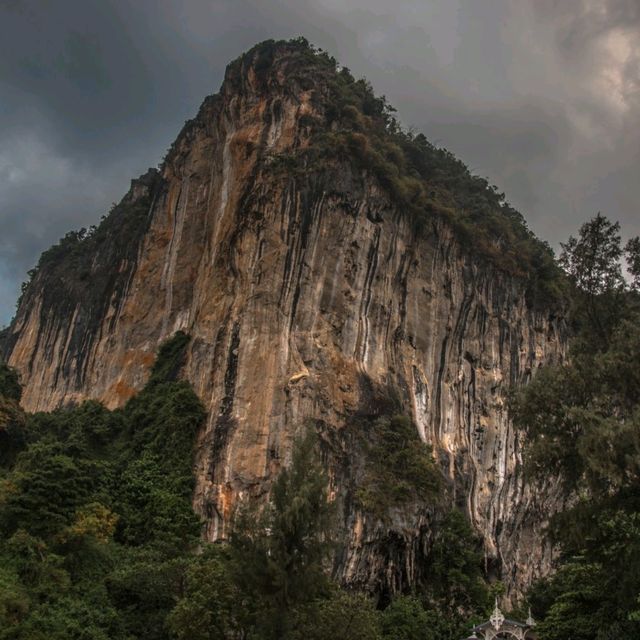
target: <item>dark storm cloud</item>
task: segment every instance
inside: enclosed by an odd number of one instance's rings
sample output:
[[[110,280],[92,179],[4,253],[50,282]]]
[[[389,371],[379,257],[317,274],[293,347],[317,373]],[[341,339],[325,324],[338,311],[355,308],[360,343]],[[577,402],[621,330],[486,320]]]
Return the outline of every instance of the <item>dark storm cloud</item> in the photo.
[[[204,96],[218,89],[226,63],[261,39],[302,35],[332,53],[356,75],[365,75],[398,109],[401,120],[458,154],[473,170],[498,185],[529,220],[533,229],[554,244],[575,230],[579,223],[599,210],[622,222],[627,234],[638,234],[640,119],[640,0],[440,0],[429,2],[418,0],[190,0],[92,0],[74,1],[0,0],[0,324],[10,318],[20,282],[41,251],[69,229],[94,223],[127,188],[129,179],[159,161],[185,119],[192,117]]]

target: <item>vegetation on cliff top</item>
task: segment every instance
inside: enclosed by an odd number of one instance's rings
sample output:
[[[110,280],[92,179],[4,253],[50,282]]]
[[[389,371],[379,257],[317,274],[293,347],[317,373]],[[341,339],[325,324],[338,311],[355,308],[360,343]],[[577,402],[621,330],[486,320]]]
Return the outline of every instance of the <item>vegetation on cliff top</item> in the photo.
[[[28,272],[28,279],[22,285],[21,295],[17,302],[18,307],[30,284],[41,273],[46,279],[46,286],[42,285],[44,294],[48,297],[47,309],[79,301],[89,313],[101,313],[104,305],[111,300],[113,290],[121,281],[117,266],[123,261],[128,261],[127,267],[131,267],[135,261],[139,244],[147,227],[150,208],[161,180],[159,173],[152,169],[135,182],[146,190],[139,198],[128,194],[103,217],[99,225],[69,232],[54,245],[42,253],[36,266]]]
[[[507,202],[503,193],[484,178],[473,175],[465,165],[450,152],[432,145],[424,135],[405,130],[394,115],[395,110],[383,96],[376,96],[369,82],[364,79],[355,80],[348,68],[342,66],[329,54],[313,47],[303,37],[286,42],[267,41],[257,45],[231,65],[239,69],[251,65],[268,92],[274,65],[279,56],[285,59],[286,86],[293,92],[310,91],[323,119],[304,116],[300,124],[309,128],[311,145],[277,161],[289,173],[301,175],[321,169],[329,160],[336,159],[352,163],[355,169],[373,174],[390,196],[392,203],[412,217],[417,228],[425,227],[433,218],[444,220],[452,227],[466,251],[502,271],[526,281],[528,301],[533,305],[557,304],[566,291],[562,271],[556,263],[550,246],[536,237],[528,228],[522,215]]]

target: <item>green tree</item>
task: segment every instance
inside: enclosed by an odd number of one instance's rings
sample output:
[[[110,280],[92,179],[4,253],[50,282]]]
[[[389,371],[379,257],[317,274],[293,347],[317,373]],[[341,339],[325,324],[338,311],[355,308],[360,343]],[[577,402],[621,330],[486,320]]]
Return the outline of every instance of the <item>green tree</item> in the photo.
[[[381,614],[382,637],[389,640],[434,640],[433,631],[430,624],[430,617],[418,598],[410,596],[397,596]]]
[[[428,592],[433,602],[439,605],[440,609],[453,615],[462,611],[467,614],[483,612],[488,607],[490,600],[490,593],[484,578],[482,566],[483,559],[480,540],[461,511],[451,510],[436,529],[434,542],[428,558],[427,570]]]
[[[259,514],[253,507],[239,514],[231,539],[231,551],[235,568],[235,579],[247,602],[252,604],[254,625],[263,638],[282,638],[287,630],[289,612],[298,606],[323,596],[328,592],[329,584],[324,565],[330,548],[333,508],[328,501],[326,476],[317,458],[315,433],[309,433],[295,442],[290,466],[282,470],[272,487],[269,502]]]
[[[115,569],[104,577],[110,603],[117,610],[122,626],[130,637],[148,640],[166,640],[169,636],[167,625],[169,614],[176,603],[182,591],[184,576],[188,561],[188,556],[169,558],[148,549],[126,550],[122,555],[122,560]]]
[[[2,629],[7,629],[17,626],[26,616],[30,607],[30,599],[24,586],[21,582],[14,568],[7,563],[4,557],[5,562],[0,565],[0,638],[2,638]]]
[[[35,444],[20,454],[11,475],[0,484],[0,531],[8,537],[18,529],[24,529],[36,536],[47,537],[53,535],[69,524],[76,510],[87,500],[95,486],[95,479],[90,463],[76,459],[66,453],[60,444],[40,442]]]
[[[620,289],[623,283],[620,259],[622,254],[620,230],[620,223],[612,223],[599,212],[594,218],[581,226],[578,239],[572,236],[566,243],[561,243],[562,249],[560,260],[562,266],[575,282],[578,288],[591,296],[598,296]]]
[[[528,595],[533,605],[536,616],[543,616],[543,620],[537,625],[536,630],[544,640],[594,640],[598,637],[600,610],[602,604],[601,587],[604,574],[601,565],[585,562],[584,558],[575,558],[562,566],[552,580],[543,581],[535,586]]]
[[[380,616],[372,599],[363,594],[349,592],[335,589],[331,596],[317,600],[290,612],[290,629],[283,638],[287,640],[381,640]]]
[[[561,244],[562,250],[559,262],[576,286],[576,303],[573,310],[576,320],[583,323],[581,329],[589,340],[592,335],[601,345],[606,345],[609,333],[619,319],[623,303],[624,280],[622,275],[621,258],[623,253],[619,223],[613,223],[599,213],[595,217],[581,226],[578,238],[571,236],[566,243]]]
[[[561,477],[570,507],[552,518],[550,533],[564,553],[557,573],[530,592],[535,614],[543,619],[538,631],[544,640],[558,640],[619,637],[636,637],[640,632],[640,623],[635,619],[640,591],[640,534],[638,516],[640,509],[640,372],[640,314],[635,293],[629,292],[622,278],[619,226],[599,215],[580,229],[580,238],[565,245],[564,264],[577,285],[572,312],[577,320],[568,361],[541,371],[529,385],[519,391],[511,408],[516,424],[527,432],[526,469],[533,478]]]
[[[637,236],[630,239],[625,247],[625,253],[627,260],[629,272],[632,278],[632,288],[636,291],[640,291],[640,237]]]
[[[208,544],[202,554],[193,560],[186,572],[184,593],[168,617],[168,624],[173,636],[179,640],[225,640],[235,635],[240,629],[242,603],[239,592],[232,578],[229,549],[219,544],[212,545]]]
[[[400,596],[395,597],[390,604],[381,614],[382,637],[387,640],[458,640],[468,633],[470,626],[469,612],[455,611],[449,611],[431,604],[427,606],[416,596]]]

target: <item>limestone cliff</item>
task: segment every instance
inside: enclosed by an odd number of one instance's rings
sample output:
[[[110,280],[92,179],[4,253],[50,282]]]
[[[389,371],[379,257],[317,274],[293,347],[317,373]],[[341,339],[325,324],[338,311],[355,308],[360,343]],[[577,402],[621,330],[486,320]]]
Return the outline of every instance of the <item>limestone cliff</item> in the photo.
[[[278,44],[253,50],[229,66],[220,93],[206,99],[196,118],[186,124],[161,167],[132,182],[131,190],[95,232],[71,236],[43,256],[6,337],[5,352],[25,384],[23,404],[28,410],[46,410],[87,398],[98,398],[111,408],[123,404],[144,382],[158,344],[179,329],[192,335],[184,373],[208,408],[208,420],[199,439],[194,507],[207,518],[207,538],[222,537],[234,502],[245,493],[260,493],[287,458],[294,433],[310,418],[320,425],[327,443],[380,388],[395,388],[424,441],[432,443],[458,503],[463,504],[485,541],[488,562],[514,593],[548,566],[551,552],[540,534],[554,491],[528,488],[522,478],[520,435],[509,422],[504,402],[510,385],[523,382],[543,363],[563,356],[563,324],[549,304],[531,302],[528,276],[511,272],[477,251],[475,235],[462,235],[447,217],[428,207],[420,225],[380,175],[354,162],[348,145],[338,152],[325,154],[311,156],[319,131],[336,132],[340,121],[331,115],[330,92],[318,54],[298,44]],[[395,511],[389,525],[350,508],[344,470],[335,466],[336,455],[328,456],[336,491],[343,505],[344,546],[336,561],[336,570],[347,583],[396,589],[415,579],[420,555],[428,550],[431,506],[417,504]]]

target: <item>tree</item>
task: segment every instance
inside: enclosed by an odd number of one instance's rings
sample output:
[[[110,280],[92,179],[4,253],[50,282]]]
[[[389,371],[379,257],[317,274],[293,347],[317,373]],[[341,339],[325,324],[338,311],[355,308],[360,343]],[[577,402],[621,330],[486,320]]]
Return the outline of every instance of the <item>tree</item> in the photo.
[[[230,541],[236,581],[248,607],[252,611],[250,624],[256,627],[264,638],[282,638],[287,630],[289,612],[328,593],[330,584],[324,570],[324,564],[330,549],[330,534],[332,526],[333,507],[328,501],[326,476],[317,458],[315,449],[316,435],[310,432],[295,442],[290,466],[282,470],[272,486],[269,503],[262,509],[253,505],[239,512]]]
[[[13,567],[9,567],[4,564],[0,567],[0,629],[7,629],[20,623],[27,615],[30,605],[30,601],[27,593]],[[0,630],[0,639],[3,633]]]
[[[543,640],[593,640],[598,637],[598,616],[594,615],[601,608],[601,584],[604,577],[602,567],[596,564],[586,562],[583,558],[575,558],[562,566],[558,572],[552,579],[540,582],[529,592],[529,598],[533,605],[533,611],[538,619],[543,618],[536,627],[536,631]]]
[[[168,617],[168,626],[176,640],[224,640],[233,636],[239,628],[240,594],[232,579],[229,549],[220,544],[208,544],[200,556],[194,559],[187,570],[185,577],[185,592]]]
[[[640,371],[637,365],[640,355],[640,324],[638,320],[626,320],[609,336],[609,348],[603,352],[589,349],[588,344],[573,350],[571,362],[545,369],[526,387],[520,390],[511,407],[512,415],[518,425],[527,432],[528,441],[525,454],[528,470],[541,477],[550,472],[562,476],[568,492],[581,488],[590,498],[604,499],[630,494],[640,479]]]
[[[283,638],[286,640],[381,640],[380,619],[373,600],[362,593],[353,593],[335,589],[331,596],[314,601],[309,604],[291,612],[290,629]]]
[[[139,638],[146,640],[167,640],[169,636],[167,625],[169,614],[179,598],[188,561],[188,555],[169,557],[148,548],[136,549],[128,549],[122,554],[122,558],[117,567],[105,576],[105,583],[110,603],[116,610],[128,637]]]
[[[629,272],[632,278],[632,288],[638,292],[640,289],[640,237],[637,236],[630,239],[626,245],[625,249],[625,253],[627,260]]]
[[[633,637],[640,632],[640,626],[627,618],[637,609],[636,599],[640,591],[640,523],[637,516],[640,506],[640,376],[637,364],[640,358],[640,323],[625,319],[611,336],[608,350],[592,353],[583,348],[574,352],[572,362],[540,373],[521,393],[514,412],[516,423],[525,428],[529,439],[526,452],[528,471],[539,477],[558,475],[563,479],[571,507],[552,518],[550,531],[563,550],[565,559],[558,573],[544,588],[556,594],[553,600],[535,614],[549,619],[540,629],[541,637],[547,640],[599,638],[611,624],[620,631],[617,637]]]
[[[543,640],[576,640],[639,636],[640,624],[636,619],[640,589],[640,394],[640,315],[635,294],[628,291],[622,277],[619,226],[599,215],[581,228],[579,240],[573,238],[564,246],[563,263],[576,285],[573,313],[577,320],[568,361],[542,370],[531,383],[517,393],[511,408],[514,422],[526,432],[526,470],[536,478],[561,477],[569,507],[552,518],[550,532],[563,554],[557,574],[530,592],[535,615],[544,618],[538,630]],[[630,272],[635,277],[640,242],[633,240],[626,246]]]
[[[457,640],[467,634],[470,626],[470,619],[467,612],[451,611],[431,605],[425,605],[417,596],[405,596],[399,595],[394,598],[390,604],[381,614],[382,637],[387,640]]]
[[[578,239],[572,236],[566,243],[561,243],[562,251],[559,261],[576,286],[578,303],[574,311],[582,311],[589,327],[601,343],[605,344],[610,330],[615,324],[619,317],[621,302],[621,294],[624,290],[624,282],[621,265],[622,249],[619,223],[613,223],[599,213],[595,217],[581,226]]]
[[[410,596],[396,596],[381,614],[381,621],[383,637],[389,640],[434,640],[431,629],[429,616],[422,605],[418,598]]]
[[[489,606],[490,594],[482,573],[482,556],[480,542],[463,513],[457,510],[450,510],[435,531],[435,538],[427,564],[428,593],[432,602],[451,615],[464,611],[468,614],[476,612],[482,612]]]
[[[70,523],[75,512],[87,499],[95,485],[91,472],[90,465],[69,455],[59,443],[42,443],[33,444],[27,451],[19,454],[14,470],[0,485],[0,532],[8,536],[12,535],[17,529],[24,529],[34,535],[46,538],[55,534]]]
[[[581,226],[578,239],[572,236],[566,243],[561,243],[562,251],[560,259],[560,263],[575,282],[578,288],[591,296],[597,296],[622,287],[623,283],[620,261],[622,254],[620,231],[620,223],[613,223],[599,213],[593,219]]]

